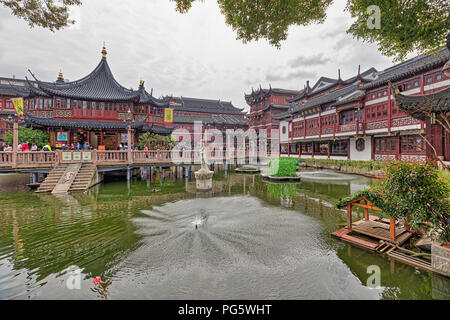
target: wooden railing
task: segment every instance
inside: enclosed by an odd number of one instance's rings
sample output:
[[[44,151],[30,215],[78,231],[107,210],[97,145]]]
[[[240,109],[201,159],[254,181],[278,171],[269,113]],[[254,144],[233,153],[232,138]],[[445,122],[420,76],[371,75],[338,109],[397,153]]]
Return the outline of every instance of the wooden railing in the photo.
[[[0,152],[0,168],[10,167],[15,168],[31,168],[35,166],[54,166],[63,163],[75,163],[80,162],[89,163],[93,163],[97,165],[145,164],[180,163],[200,163],[201,159],[201,151],[189,151],[154,150],[144,151],[113,151],[83,150],[64,151],[58,150],[51,152],[38,151],[12,152]],[[221,156],[219,153],[208,154],[208,161],[223,161],[227,155],[225,150]],[[242,151],[235,150],[234,155],[235,160],[243,157],[248,158],[248,150],[243,156]]]

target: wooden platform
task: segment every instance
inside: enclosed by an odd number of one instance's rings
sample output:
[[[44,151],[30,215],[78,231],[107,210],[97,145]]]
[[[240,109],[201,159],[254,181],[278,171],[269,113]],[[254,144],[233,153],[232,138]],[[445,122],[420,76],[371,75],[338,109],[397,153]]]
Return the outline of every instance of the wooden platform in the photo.
[[[367,221],[361,220],[356,222],[353,226],[353,231],[376,239],[381,240],[392,242],[398,245],[402,244],[410,238],[413,234],[405,229],[406,228],[395,227],[395,241],[392,241],[390,237],[390,228],[388,223],[381,222],[370,220]]]
[[[333,236],[353,245],[366,249],[373,251],[375,251],[376,247],[379,246],[377,242],[368,241],[351,235],[349,235],[353,232],[351,231],[346,228],[342,228],[332,233],[332,237]]]

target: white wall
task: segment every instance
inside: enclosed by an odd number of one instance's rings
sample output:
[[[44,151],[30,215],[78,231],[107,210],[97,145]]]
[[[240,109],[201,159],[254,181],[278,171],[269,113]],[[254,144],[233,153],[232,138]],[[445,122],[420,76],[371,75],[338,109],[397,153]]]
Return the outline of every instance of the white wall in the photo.
[[[370,161],[371,159],[371,152],[372,148],[371,143],[371,138],[372,137],[368,136],[362,139],[365,139],[365,147],[363,151],[358,151],[356,148],[356,139],[354,138],[350,138],[350,159],[353,160],[363,160]]]
[[[289,122],[287,121],[280,121],[279,127],[280,135],[280,143],[287,142],[289,142]],[[285,127],[285,132],[283,135],[283,127]]]

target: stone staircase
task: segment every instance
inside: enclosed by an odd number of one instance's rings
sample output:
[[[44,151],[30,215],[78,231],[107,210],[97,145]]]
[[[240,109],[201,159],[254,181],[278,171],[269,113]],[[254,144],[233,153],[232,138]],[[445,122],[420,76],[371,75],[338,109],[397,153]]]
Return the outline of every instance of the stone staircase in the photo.
[[[82,191],[86,190],[92,186],[93,180],[94,177],[97,172],[97,169],[95,165],[86,163],[82,165],[69,189],[69,191]]]
[[[52,191],[66,170],[68,165],[66,164],[61,164],[53,169],[47,176],[37,189],[35,193],[39,193],[52,192]]]
[[[81,191],[86,190],[92,186],[97,173],[96,165],[86,163],[82,164],[78,163],[79,164],[62,164],[54,168],[49,174],[36,191],[38,193],[51,192],[54,194],[66,193],[72,191]]]

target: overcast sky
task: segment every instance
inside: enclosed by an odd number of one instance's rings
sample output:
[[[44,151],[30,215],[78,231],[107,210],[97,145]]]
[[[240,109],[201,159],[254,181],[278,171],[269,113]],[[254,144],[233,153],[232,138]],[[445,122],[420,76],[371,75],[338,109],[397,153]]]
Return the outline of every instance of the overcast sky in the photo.
[[[308,79],[313,84],[321,76],[336,78],[338,67],[344,79],[356,75],[358,63],[363,71],[373,66],[381,70],[391,65],[391,59],[381,55],[375,45],[359,42],[344,32],[352,22],[348,12],[344,12],[345,0],[338,0],[329,8],[326,24],[303,27],[291,27],[286,41],[282,42],[281,49],[277,49],[264,40],[243,44],[230,27],[226,25],[216,2],[212,0],[196,3],[188,13],[183,15],[174,10],[174,3],[168,0],[83,0],[83,5],[73,13],[79,24],[66,30],[53,32],[39,28],[30,29],[26,22],[10,15],[9,9],[0,7],[0,76],[24,78],[29,67],[40,80],[55,81],[60,68],[68,80],[77,80],[93,70],[101,58],[101,47],[105,40],[108,53],[108,62],[116,79],[124,86],[136,89],[140,79],[144,80],[147,89],[154,88],[154,96],[169,95],[217,99],[232,101],[235,106],[248,109],[243,96],[259,85],[301,90]]]

